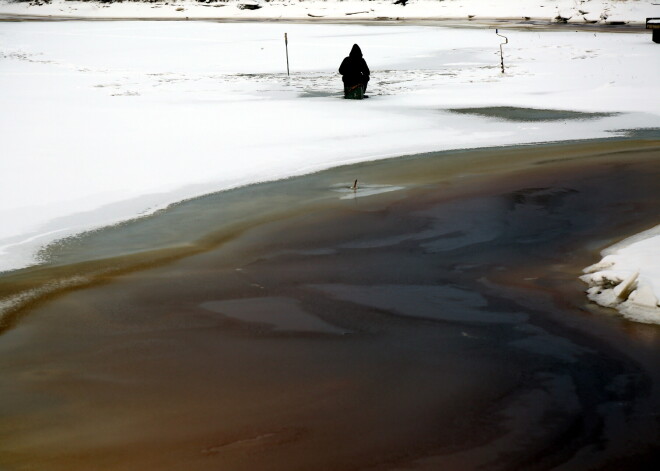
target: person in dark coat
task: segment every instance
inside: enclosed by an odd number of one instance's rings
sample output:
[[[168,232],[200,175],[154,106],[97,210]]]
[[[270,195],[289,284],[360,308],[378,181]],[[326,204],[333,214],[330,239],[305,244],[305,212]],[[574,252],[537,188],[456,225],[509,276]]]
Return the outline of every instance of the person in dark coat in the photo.
[[[344,58],[339,68],[339,72],[342,76],[342,80],[344,84],[344,88],[345,96],[351,88],[357,85],[361,85],[365,94],[370,75],[370,71],[365,60],[364,59],[360,47],[356,44],[354,44],[348,57]]]

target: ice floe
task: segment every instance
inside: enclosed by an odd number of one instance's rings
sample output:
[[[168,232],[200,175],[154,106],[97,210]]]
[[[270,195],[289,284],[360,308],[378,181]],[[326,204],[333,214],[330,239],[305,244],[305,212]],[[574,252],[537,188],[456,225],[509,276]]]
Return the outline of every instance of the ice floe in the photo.
[[[615,308],[631,320],[648,323],[660,323],[660,225],[625,240],[603,251],[603,260],[584,269],[585,274],[580,278],[590,286],[587,291],[589,299],[603,306]]]

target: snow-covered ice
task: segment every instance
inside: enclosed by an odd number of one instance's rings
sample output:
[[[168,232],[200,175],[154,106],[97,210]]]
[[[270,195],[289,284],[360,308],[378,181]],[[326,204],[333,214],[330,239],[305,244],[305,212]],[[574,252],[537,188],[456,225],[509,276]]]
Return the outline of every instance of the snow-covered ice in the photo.
[[[604,306],[616,308],[626,317],[636,321],[650,323],[660,323],[660,225],[627,239],[603,251],[603,259],[598,263],[586,268],[582,280],[589,284],[588,295],[590,299]]]

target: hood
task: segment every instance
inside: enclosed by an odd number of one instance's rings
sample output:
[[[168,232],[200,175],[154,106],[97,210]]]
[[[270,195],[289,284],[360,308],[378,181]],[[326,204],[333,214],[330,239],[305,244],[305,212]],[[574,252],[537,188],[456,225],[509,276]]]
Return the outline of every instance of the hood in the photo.
[[[360,58],[362,57],[362,53],[360,47],[356,44],[354,44],[349,55],[350,57],[355,58]]]

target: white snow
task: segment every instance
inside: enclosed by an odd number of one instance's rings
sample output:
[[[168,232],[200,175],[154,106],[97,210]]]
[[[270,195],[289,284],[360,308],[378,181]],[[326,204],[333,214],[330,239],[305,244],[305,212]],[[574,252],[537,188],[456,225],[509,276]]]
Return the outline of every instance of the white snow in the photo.
[[[342,164],[428,151],[615,136],[623,129],[660,127],[660,116],[652,96],[658,96],[658,46],[651,42],[649,33],[624,33],[504,30],[510,44],[504,45],[506,74],[500,73],[499,40],[493,29],[370,24],[267,23],[79,21],[71,22],[0,22],[0,272],[38,263],[38,249],[57,239],[150,213],[182,199],[251,183],[311,172]],[[342,11],[352,2],[270,2],[259,10],[240,10],[232,3],[216,8],[179,1],[170,5],[122,3],[105,6],[95,3],[57,2],[39,7],[0,1],[0,14],[36,14],[141,17],[148,8],[165,18],[176,4],[200,12],[235,9],[234,15],[260,19],[271,6],[300,13],[313,6]],[[619,113],[582,120],[514,121],[448,111],[453,108],[498,106]],[[336,70],[354,42],[360,44],[373,73],[366,102],[341,100],[341,82]],[[498,10],[488,10],[495,2],[479,2],[480,16],[519,17],[525,8],[561,4],[533,2],[498,2]],[[631,21],[642,9],[650,17],[648,2],[590,2],[590,6],[604,5]],[[447,0],[447,17],[462,18],[456,12],[478,2]],[[283,35],[288,32],[292,77],[286,77]],[[386,2],[359,2],[373,8]],[[425,2],[409,3],[402,11]]]
[[[598,263],[586,268],[582,280],[589,284],[588,295],[590,299],[604,306],[615,308],[628,318],[636,321],[648,323],[660,323],[660,225],[649,230],[625,240],[603,251],[603,259]]]
[[[58,0],[14,3],[10,0],[0,0],[0,14],[13,15],[60,16],[75,18],[150,18],[189,19],[212,18],[237,19],[295,19],[354,20],[377,19],[458,19],[475,21],[493,19],[529,19],[549,22],[564,21],[571,23],[594,23],[605,24],[622,22],[643,24],[647,17],[660,15],[658,5],[650,0],[409,0],[406,5],[395,5],[393,0],[346,0],[342,1],[310,0],[231,0],[203,3],[192,0],[166,0],[150,3],[139,3],[128,1],[109,4]],[[255,5],[259,9],[245,9],[243,5]]]

